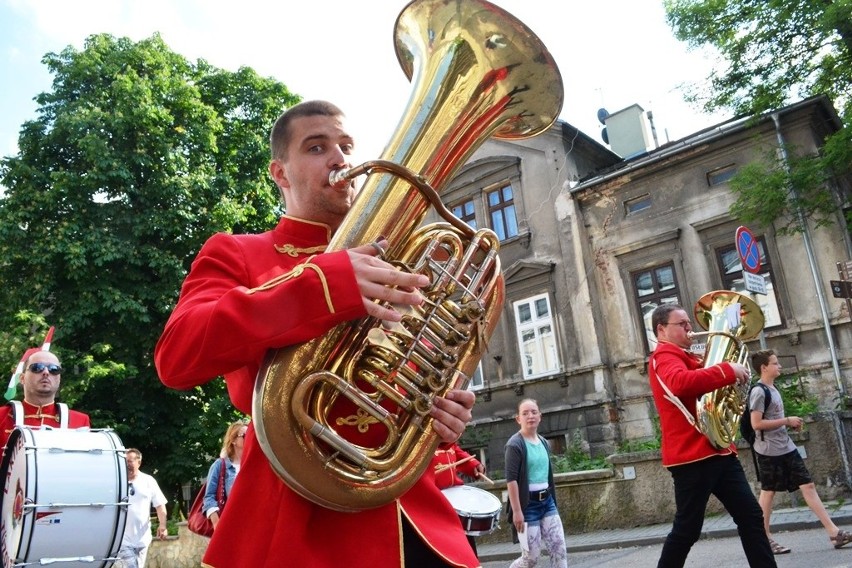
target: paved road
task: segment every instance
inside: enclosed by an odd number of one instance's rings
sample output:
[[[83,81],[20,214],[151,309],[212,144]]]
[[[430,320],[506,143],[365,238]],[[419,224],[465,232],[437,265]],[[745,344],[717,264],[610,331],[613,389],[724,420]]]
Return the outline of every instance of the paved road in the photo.
[[[826,532],[821,528],[777,533],[773,535],[776,541],[792,549],[790,554],[775,556],[779,568],[852,568],[852,544],[842,549],[836,550],[830,544]],[[625,568],[655,567],[663,544],[656,545],[594,551],[569,553],[569,568]],[[693,548],[687,561],[686,568],[728,568],[747,566],[738,537],[701,539]],[[509,568],[511,561],[495,561],[483,563],[483,568]],[[550,568],[549,560],[545,557],[538,563],[537,568]]]

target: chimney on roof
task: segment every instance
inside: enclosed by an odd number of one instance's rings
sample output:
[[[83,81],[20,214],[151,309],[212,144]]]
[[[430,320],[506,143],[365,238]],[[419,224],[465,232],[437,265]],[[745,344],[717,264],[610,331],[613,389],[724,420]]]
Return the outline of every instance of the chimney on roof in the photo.
[[[651,132],[651,126],[644,110],[640,105],[634,104],[608,115],[605,117],[606,134],[611,150],[626,160],[655,148]]]

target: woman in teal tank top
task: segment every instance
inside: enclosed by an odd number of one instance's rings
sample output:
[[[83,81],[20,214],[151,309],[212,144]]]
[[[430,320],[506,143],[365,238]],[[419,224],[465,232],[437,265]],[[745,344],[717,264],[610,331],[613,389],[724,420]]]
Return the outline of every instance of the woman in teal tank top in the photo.
[[[555,489],[548,445],[546,440],[538,434],[537,430],[542,418],[537,402],[532,399],[524,399],[519,405],[516,420],[520,426],[520,431],[511,437],[506,445],[505,454],[506,477],[510,508],[508,519],[519,539],[528,546],[521,546],[522,556],[511,564],[511,568],[530,568],[536,565],[541,553],[542,540],[549,551],[551,568],[567,568],[567,553],[563,527],[555,501]]]

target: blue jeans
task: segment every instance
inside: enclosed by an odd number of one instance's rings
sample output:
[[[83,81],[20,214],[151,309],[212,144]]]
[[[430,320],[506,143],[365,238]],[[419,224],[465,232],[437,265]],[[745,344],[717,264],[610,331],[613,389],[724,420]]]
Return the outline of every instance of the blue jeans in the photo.
[[[529,524],[539,524],[544,517],[559,514],[552,494],[549,494],[547,498],[543,501],[530,501],[524,509],[524,520]]]
[[[668,468],[673,478],[676,506],[677,510],[672,529],[666,539],[657,568],[682,568],[692,545],[700,538],[707,503],[711,494],[716,496],[734,520],[750,568],[776,568],[776,563],[764,529],[762,511],[749,485],[738,458],[734,455],[713,457],[692,463]]]

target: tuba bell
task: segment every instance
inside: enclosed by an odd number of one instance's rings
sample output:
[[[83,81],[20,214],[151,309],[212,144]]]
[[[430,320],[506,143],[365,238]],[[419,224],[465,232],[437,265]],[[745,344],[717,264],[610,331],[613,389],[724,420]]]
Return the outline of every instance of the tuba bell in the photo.
[[[326,251],[347,249],[386,238],[389,245],[383,257],[399,269],[428,275],[432,283],[421,291],[426,298],[421,306],[404,308],[402,322],[393,324],[368,317],[336,326],[325,335],[305,343],[270,351],[259,372],[254,389],[253,412],[258,440],[273,470],[298,494],[322,506],[341,511],[355,511],[382,506],[400,497],[423,475],[439,442],[429,413],[433,400],[456,388],[466,388],[496,326],[505,295],[498,254],[500,240],[491,229],[473,230],[443,207],[438,192],[486,138],[521,139],[541,133],[553,124],[561,109],[563,94],[561,78],[552,56],[532,32],[510,14],[483,0],[414,0],[399,14],[394,31],[397,58],[413,86],[413,94],[382,158],[329,176],[333,185],[367,173],[361,190]],[[370,441],[346,439],[340,424],[354,421],[370,431]],[[420,226],[431,205],[444,221]]]
[[[707,367],[723,362],[739,363],[748,367],[749,350],[743,342],[757,336],[763,328],[765,322],[763,312],[755,302],[746,296],[732,291],[718,290],[703,295],[694,306],[695,320],[706,332],[691,333],[692,337],[707,336],[702,367]],[[726,448],[734,441],[739,429],[739,424],[747,401],[749,384],[739,385],[735,383],[704,394],[696,401],[696,428],[705,435],[716,449]]]

